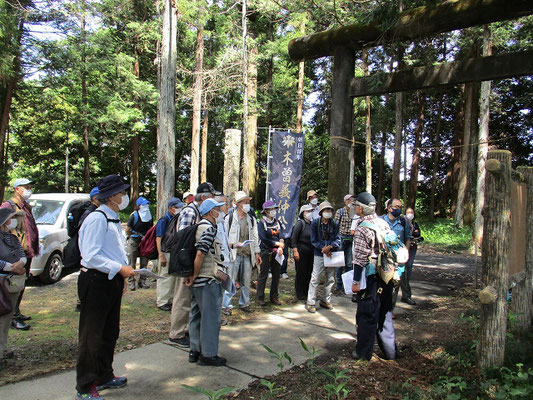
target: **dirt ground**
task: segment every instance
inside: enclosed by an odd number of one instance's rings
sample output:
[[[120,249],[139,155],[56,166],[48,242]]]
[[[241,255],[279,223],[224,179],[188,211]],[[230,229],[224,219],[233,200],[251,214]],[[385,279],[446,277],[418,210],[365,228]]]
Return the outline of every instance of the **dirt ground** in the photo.
[[[403,398],[391,396],[390,389],[380,385],[384,375],[392,377],[393,386],[401,387],[407,383],[412,390],[421,389],[442,372],[442,359],[449,353],[443,348],[448,340],[468,346],[473,338],[471,324],[460,318],[460,314],[468,314],[472,307],[474,299],[473,280],[474,257],[459,255],[448,255],[424,251],[417,256],[425,266],[415,264],[412,280],[436,283],[446,289],[445,293],[396,317],[395,323],[399,348],[399,358],[395,361],[386,361],[376,356],[369,362],[355,361],[349,356],[354,343],[340,341],[319,355],[313,366],[298,366],[270,378],[280,390],[271,395],[275,398],[292,399],[314,399],[329,398],[324,386],[331,380],[320,368],[333,373],[344,371],[348,378],[350,392],[346,398]],[[75,365],[78,315],[75,311],[77,274],[66,275],[58,284],[44,286],[34,283],[27,289],[22,306],[22,311],[32,316],[32,329],[27,332],[10,330],[8,344],[15,352],[15,358],[4,363],[0,377],[0,386],[10,382],[14,382],[64,369],[71,368]],[[168,337],[169,323],[169,314],[155,308],[155,288],[126,293],[124,297],[120,337],[117,347],[118,352],[161,341]],[[290,279],[280,281],[281,299],[285,306],[298,302],[294,296],[294,266],[289,264]],[[241,399],[269,397],[271,393],[259,382],[253,382],[249,388],[227,397]],[[239,324],[269,310],[260,308],[252,303],[252,314],[237,313],[226,318],[229,324]],[[252,299],[255,293],[252,289]]]

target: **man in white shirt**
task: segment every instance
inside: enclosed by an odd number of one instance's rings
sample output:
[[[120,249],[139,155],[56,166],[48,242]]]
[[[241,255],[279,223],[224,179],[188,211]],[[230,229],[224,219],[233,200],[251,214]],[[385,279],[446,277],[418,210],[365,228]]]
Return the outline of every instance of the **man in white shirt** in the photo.
[[[85,219],[79,231],[79,247],[82,258],[78,286],[78,292],[81,303],[79,329],[78,356],[76,368],[77,375],[76,379],[77,399],[94,400],[104,399],[99,394],[98,390],[123,387],[127,382],[126,377],[115,377],[112,366],[114,351],[119,334],[120,309],[122,295],[126,287],[127,278],[134,275],[134,271],[128,263],[119,217],[119,211],[127,207],[129,200],[126,190],[130,186],[124,183],[118,175],[110,175],[99,180],[98,185],[100,206]]]

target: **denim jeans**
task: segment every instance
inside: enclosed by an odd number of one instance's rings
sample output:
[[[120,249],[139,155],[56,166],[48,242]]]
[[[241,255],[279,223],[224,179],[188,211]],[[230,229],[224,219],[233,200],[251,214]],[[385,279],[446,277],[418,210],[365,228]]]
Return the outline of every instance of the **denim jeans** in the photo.
[[[218,355],[219,338],[221,319],[221,311],[222,291],[221,284],[217,281],[213,279],[208,283],[200,287],[190,287],[192,293],[191,302],[191,308],[189,320],[190,350],[200,352],[205,357],[213,357]]]
[[[229,274],[235,283],[238,277],[241,284],[239,302],[239,307],[241,308],[249,306],[250,298],[250,287],[252,267],[250,256],[245,256],[237,255],[235,260],[232,264]],[[232,301],[232,297],[228,291],[224,291],[222,303],[222,308],[226,308],[233,309]]]
[[[342,274],[352,269],[353,269],[352,260],[353,260],[352,251],[353,236],[349,235],[341,235],[342,243],[342,249],[344,253],[345,265],[344,267],[338,267],[336,270],[337,283],[336,284],[336,289],[339,290],[343,289]]]

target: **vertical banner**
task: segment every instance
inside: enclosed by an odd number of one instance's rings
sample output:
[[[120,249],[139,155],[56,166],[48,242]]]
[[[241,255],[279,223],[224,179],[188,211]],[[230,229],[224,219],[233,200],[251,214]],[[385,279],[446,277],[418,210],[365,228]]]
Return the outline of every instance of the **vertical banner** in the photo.
[[[295,222],[298,210],[298,199],[299,195],[302,171],[304,142],[304,134],[292,132],[288,130],[272,129],[272,158],[271,167],[269,199],[273,200],[279,206],[278,211],[277,218],[281,226],[281,237],[285,238],[290,236],[293,224]]]

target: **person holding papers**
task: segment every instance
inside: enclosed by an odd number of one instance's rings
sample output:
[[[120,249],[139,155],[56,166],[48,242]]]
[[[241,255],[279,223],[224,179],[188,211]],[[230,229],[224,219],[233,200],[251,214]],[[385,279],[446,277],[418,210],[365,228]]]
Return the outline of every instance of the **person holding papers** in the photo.
[[[279,237],[281,227],[276,217],[277,206],[272,200],[268,200],[263,203],[262,209],[263,217],[258,223],[258,233],[260,241],[260,254],[262,261],[259,274],[257,289],[257,302],[262,307],[266,306],[264,293],[269,270],[272,272],[272,279],[270,291],[270,300],[272,304],[281,305],[278,291],[281,267],[283,260],[283,250],[285,246],[284,240]]]
[[[311,242],[314,248],[313,270],[310,283],[305,307],[308,312],[315,313],[316,293],[320,277],[325,271],[326,279],[322,293],[322,299],[319,304],[322,308],[333,309],[331,302],[331,291],[335,281],[335,274],[336,270],[333,266],[330,268],[325,268],[325,257],[332,258],[332,252],[340,249],[341,245],[341,240],[338,223],[332,218],[334,209],[328,201],[325,201],[319,205],[319,218],[315,219],[311,222]]]
[[[228,244],[234,260],[231,264],[229,274],[235,282],[240,274],[241,290],[240,288],[239,308],[245,312],[252,312],[249,305],[250,299],[250,288],[252,268],[256,265],[260,266],[262,262],[260,255],[260,251],[257,223],[257,219],[249,214],[250,208],[250,198],[244,191],[238,191],[235,195],[236,211],[230,214],[225,220],[225,230],[228,234]],[[226,291],[223,298],[222,311],[225,315],[231,315],[233,305],[231,304],[232,298],[232,294]]]

